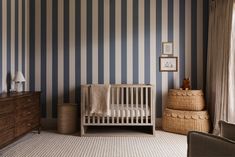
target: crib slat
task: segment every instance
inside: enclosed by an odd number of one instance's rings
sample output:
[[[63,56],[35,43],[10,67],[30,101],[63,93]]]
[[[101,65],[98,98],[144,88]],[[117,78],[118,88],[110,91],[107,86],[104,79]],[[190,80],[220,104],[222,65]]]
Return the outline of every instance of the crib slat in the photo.
[[[119,123],[119,118],[120,110],[119,106],[120,108],[120,101],[119,103],[120,97],[119,98],[120,94],[120,89],[118,86],[117,91],[117,98],[116,96],[117,100],[117,105],[116,103],[117,107],[117,116],[116,114],[117,123]]]
[[[129,109],[129,89],[130,88],[126,87],[126,108],[127,108],[125,113],[126,119],[126,123],[129,123],[128,116],[128,112],[131,111],[127,109]]]
[[[121,116],[121,122],[123,125],[124,121],[124,113],[122,112],[125,112],[124,107],[124,88],[121,88],[121,107],[122,107],[120,111],[121,113],[120,112]]]
[[[136,94],[136,102],[135,106],[136,118],[136,123],[138,123],[138,103],[139,105],[138,101],[139,97],[138,99],[138,87],[136,87],[136,92],[135,90]]]
[[[148,101],[148,92],[149,88],[145,88],[145,112],[146,118],[145,116],[146,120],[145,123],[148,123],[148,114],[149,116],[148,109],[148,104],[149,106]]]
[[[130,112],[131,120],[132,125],[133,123],[133,112],[134,108],[133,107],[133,97],[134,93],[133,95],[134,91],[133,93],[133,87],[131,87],[131,112],[130,110],[131,114]]]
[[[114,124],[114,113],[115,115],[114,111],[115,113],[114,108],[114,88],[111,88],[112,93],[111,94],[112,98],[111,99],[112,103],[110,104],[112,104],[112,108],[111,113],[112,111],[112,124]]]
[[[141,92],[140,95],[141,93],[141,108],[140,113],[141,119],[141,123],[143,123],[143,110],[144,112],[143,107],[143,88],[142,87],[140,88]]]

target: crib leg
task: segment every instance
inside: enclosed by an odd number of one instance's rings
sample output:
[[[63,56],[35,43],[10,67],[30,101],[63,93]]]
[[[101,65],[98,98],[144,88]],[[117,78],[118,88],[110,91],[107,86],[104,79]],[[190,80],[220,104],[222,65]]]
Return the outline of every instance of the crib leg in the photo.
[[[84,136],[86,131],[87,127],[82,125],[81,128],[81,136]]]
[[[152,128],[152,135],[155,136],[156,130],[155,129],[155,125],[153,125]]]

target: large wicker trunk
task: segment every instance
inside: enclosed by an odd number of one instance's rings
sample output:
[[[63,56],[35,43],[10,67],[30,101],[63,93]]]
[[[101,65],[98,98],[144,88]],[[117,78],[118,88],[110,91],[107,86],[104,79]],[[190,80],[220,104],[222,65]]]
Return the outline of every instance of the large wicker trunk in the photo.
[[[207,111],[184,111],[168,109],[165,109],[165,111],[163,117],[163,130],[167,131],[172,132],[183,134],[187,134],[189,130],[190,131],[194,131],[209,132],[210,125],[209,118]]]
[[[171,109],[182,110],[196,111],[200,111],[204,109],[205,105],[205,103],[202,90],[182,90],[170,89],[168,94],[167,107]]]

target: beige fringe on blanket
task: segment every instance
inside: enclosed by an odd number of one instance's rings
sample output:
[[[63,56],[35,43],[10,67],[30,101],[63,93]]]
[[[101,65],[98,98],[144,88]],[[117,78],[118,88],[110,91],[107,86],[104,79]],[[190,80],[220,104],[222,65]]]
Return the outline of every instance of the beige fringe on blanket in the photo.
[[[110,116],[110,85],[96,84],[92,85],[91,84],[90,92],[90,96],[91,100],[90,105],[90,114],[92,114],[102,116]]]

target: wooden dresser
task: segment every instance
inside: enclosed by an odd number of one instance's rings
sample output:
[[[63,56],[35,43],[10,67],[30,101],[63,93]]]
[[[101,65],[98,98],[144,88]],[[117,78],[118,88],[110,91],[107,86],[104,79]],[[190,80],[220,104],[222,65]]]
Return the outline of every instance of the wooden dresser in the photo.
[[[21,136],[35,129],[37,129],[39,134],[40,132],[40,92],[24,92],[20,93],[6,94],[1,94],[0,97],[0,148],[1,148],[12,142],[17,139]]]

